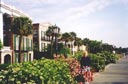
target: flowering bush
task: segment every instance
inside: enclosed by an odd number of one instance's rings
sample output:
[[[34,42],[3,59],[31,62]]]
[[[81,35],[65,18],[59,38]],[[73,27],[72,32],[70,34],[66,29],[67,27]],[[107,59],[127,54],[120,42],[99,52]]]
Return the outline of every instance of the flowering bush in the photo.
[[[55,60],[43,59],[38,61],[36,60],[32,62],[29,62],[19,63],[11,65],[6,69],[8,70],[2,70],[0,73],[0,84],[21,84],[25,83],[30,84],[77,84],[77,83],[72,77],[70,73],[69,67],[67,63],[61,60]]]

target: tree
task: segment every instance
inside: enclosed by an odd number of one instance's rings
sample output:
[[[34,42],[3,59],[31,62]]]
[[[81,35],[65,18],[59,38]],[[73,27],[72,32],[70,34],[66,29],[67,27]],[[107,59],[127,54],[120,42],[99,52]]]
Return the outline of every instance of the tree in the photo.
[[[71,40],[71,35],[68,33],[66,32],[62,34],[61,40],[64,41],[65,41],[65,46],[66,48],[66,43]]]
[[[103,51],[106,51],[113,52],[114,48],[113,45],[112,45],[105,43],[101,45],[103,46],[102,47]]]
[[[0,51],[3,46],[1,40],[0,38]]]
[[[64,56],[67,57],[67,51],[66,53],[67,48],[68,48],[66,44],[67,44],[67,42],[71,40],[71,35],[67,32],[66,32],[62,34],[61,40],[65,42],[64,46],[65,44],[64,49]]]
[[[83,43],[82,39],[78,37],[76,37],[75,45],[78,46],[78,50],[80,50],[80,47]]]
[[[23,36],[27,36],[32,34],[33,33],[32,22],[28,17],[14,17],[12,24],[11,30],[14,34],[19,35],[19,57],[18,61],[21,62],[22,62],[22,49],[21,51],[22,40]]]
[[[53,39],[55,36],[56,39],[55,40],[58,38],[60,29],[58,26],[55,25],[49,26],[47,32],[46,30],[46,34],[49,38],[49,41],[51,37],[51,47],[50,52],[51,50],[51,56],[53,56],[53,41],[54,43]],[[55,30],[58,29],[58,32],[55,33]],[[57,41],[56,43],[58,43]]]
[[[52,41],[53,39],[53,26],[49,26],[47,31],[46,32],[46,36],[50,37],[49,38],[49,41],[51,36],[52,36]]]
[[[85,38],[84,37],[83,42],[84,45],[88,45],[90,43],[90,39],[89,38]]]
[[[47,32],[46,30],[46,34],[49,38],[49,41],[51,39],[50,52],[51,50],[50,54],[52,57],[53,53],[53,47],[52,49],[53,45],[53,36],[54,38],[53,33],[54,26],[49,26]]]
[[[88,51],[90,51],[89,47],[90,39],[88,38],[84,38],[83,40],[83,44],[86,46]]]
[[[91,40],[87,38],[83,39],[84,46],[85,45],[86,45],[88,49],[89,52],[92,53],[96,53],[101,52],[103,47],[102,46],[102,41],[92,40]]]
[[[69,33],[71,36],[71,40],[76,40],[76,38],[77,34],[75,32],[71,32]]]

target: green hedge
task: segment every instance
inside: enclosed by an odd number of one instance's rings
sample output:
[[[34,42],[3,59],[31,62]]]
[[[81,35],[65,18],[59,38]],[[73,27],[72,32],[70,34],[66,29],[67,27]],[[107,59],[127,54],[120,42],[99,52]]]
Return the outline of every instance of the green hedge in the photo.
[[[0,64],[0,72],[3,68],[5,71],[10,64]]]
[[[97,71],[102,70],[104,69],[107,64],[112,63],[116,63],[119,58],[120,57],[116,54],[114,54],[110,52],[106,51],[102,51],[102,52],[96,54],[92,54],[90,53],[89,55],[91,59],[91,67]],[[72,56],[75,58],[80,62],[82,55],[83,57],[83,53],[84,52],[80,51],[74,54],[76,55]]]
[[[19,63],[11,65],[6,69],[8,70],[2,70],[0,73],[0,84],[24,84],[22,83],[31,84],[77,84],[75,80],[71,77],[69,67],[69,65],[65,62],[61,60],[55,60],[43,59],[38,61],[36,60],[32,62],[29,62]]]
[[[95,68],[95,71],[103,70],[105,67],[105,62],[104,58],[96,54],[91,54],[89,55],[91,59],[91,66],[94,70]]]
[[[74,56],[71,56],[76,59],[80,62],[81,59],[83,55],[83,51],[79,51],[76,53],[75,54]]]
[[[103,51],[103,52],[95,54],[91,54],[89,55],[91,58],[91,65],[96,71],[103,70],[107,64],[114,63],[116,63],[119,58],[120,57],[116,54],[114,54],[112,53],[107,51]]]

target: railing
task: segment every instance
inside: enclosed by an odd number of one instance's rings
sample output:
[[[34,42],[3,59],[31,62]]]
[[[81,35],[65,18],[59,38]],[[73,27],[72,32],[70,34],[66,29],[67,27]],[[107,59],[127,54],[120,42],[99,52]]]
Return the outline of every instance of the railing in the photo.
[[[46,41],[51,41],[51,38],[45,37],[41,37],[41,40]]]

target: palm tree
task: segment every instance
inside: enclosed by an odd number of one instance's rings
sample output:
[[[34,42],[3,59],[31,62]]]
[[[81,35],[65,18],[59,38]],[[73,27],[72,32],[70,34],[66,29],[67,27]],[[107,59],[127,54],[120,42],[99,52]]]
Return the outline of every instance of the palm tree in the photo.
[[[22,62],[22,49],[21,51],[22,40],[23,36],[27,36],[32,34],[33,33],[32,22],[28,17],[14,17],[12,24],[11,31],[15,34],[20,36],[19,39],[19,57],[18,61],[21,62]]]
[[[76,40],[76,38],[77,34],[75,32],[71,32],[69,33],[71,36],[71,40]]]
[[[61,40],[65,42],[64,51],[64,56],[67,57],[67,51],[66,53],[67,45],[66,46],[67,42],[71,40],[71,34],[66,32],[62,34]]]
[[[54,27],[53,26],[49,26],[47,32],[46,30],[46,34],[49,38],[50,41],[51,39],[50,51],[51,51],[50,54],[52,57],[53,53],[53,47],[52,49],[53,45],[53,36],[54,38],[53,33],[53,29]]]
[[[79,46],[78,47],[78,50],[80,50],[80,47],[83,43],[82,39],[78,37],[76,37],[76,40],[75,45]]]
[[[90,52],[90,47],[89,49],[90,42],[91,42],[89,38],[84,38],[83,40],[83,44],[87,47],[87,51]]]
[[[73,56],[74,54],[74,47],[76,40],[77,34],[74,32],[69,32],[69,33],[71,37],[70,39],[71,43],[71,48],[70,52],[71,52]]]
[[[49,41],[51,36],[52,36],[54,35],[52,35],[53,31],[52,27],[53,29],[53,26],[49,26],[47,31],[46,32],[46,36],[48,36],[49,37]],[[52,41],[53,39],[53,37],[52,37]]]
[[[68,33],[66,32],[62,34],[61,40],[64,41],[65,41],[65,46],[66,48],[66,43],[71,40],[71,35]]]
[[[55,25],[49,26],[47,32],[46,30],[46,34],[49,38],[49,41],[51,37],[51,51],[50,49],[51,53],[51,57],[53,54],[53,40],[54,36],[56,41],[57,39],[57,38],[59,35],[60,28],[58,26]],[[55,30],[58,29],[58,31],[56,33]],[[56,43],[57,45],[57,42]],[[57,47],[57,46],[56,45],[56,47]]]

